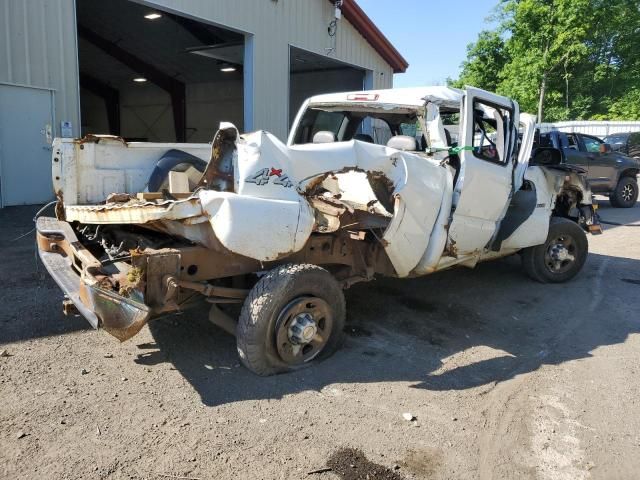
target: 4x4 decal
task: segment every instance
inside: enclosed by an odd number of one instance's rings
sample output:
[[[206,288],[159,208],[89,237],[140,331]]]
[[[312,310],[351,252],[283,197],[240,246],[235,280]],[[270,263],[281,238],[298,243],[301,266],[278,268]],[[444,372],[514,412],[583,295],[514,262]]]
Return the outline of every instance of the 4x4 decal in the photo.
[[[271,167],[273,168],[264,168],[256,172],[245,179],[245,183],[254,183],[259,186],[267,185],[272,177],[275,177],[273,184],[276,185],[280,185],[286,188],[290,188],[293,186],[293,182],[289,178],[287,174],[283,174],[282,169],[278,169]]]

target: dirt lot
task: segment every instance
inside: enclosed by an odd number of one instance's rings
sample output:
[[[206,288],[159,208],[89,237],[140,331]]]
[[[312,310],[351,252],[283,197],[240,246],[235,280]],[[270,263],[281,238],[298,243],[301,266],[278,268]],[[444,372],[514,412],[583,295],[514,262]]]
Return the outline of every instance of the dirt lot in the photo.
[[[103,332],[91,330],[85,320],[61,315],[61,292],[36,263],[32,234],[14,242],[14,238],[32,229],[31,218],[37,207],[0,209],[1,278],[0,349],[11,355],[0,359],[0,479],[304,479],[370,478],[437,479],[452,478],[633,479],[640,468],[640,228],[610,225],[604,235],[590,238],[591,255],[580,277],[566,285],[539,285],[522,276],[517,256],[468,270],[457,270],[415,280],[385,280],[357,286],[347,292],[349,335],[345,347],[331,359],[298,373],[260,379],[239,366],[234,339],[206,322],[204,311],[158,320],[124,345]],[[616,211],[603,202],[601,217],[614,222],[640,224],[640,207]]]

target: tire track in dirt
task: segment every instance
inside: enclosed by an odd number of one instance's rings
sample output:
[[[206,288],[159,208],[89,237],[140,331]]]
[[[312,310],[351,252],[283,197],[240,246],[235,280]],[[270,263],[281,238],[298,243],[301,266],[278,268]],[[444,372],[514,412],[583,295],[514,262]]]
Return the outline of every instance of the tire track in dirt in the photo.
[[[562,354],[562,348],[566,345],[565,341],[579,330],[589,327],[587,315],[594,312],[602,300],[603,296],[601,290],[602,280],[610,262],[606,257],[598,266],[592,285],[593,298],[585,314],[575,314],[565,319],[566,323],[561,335],[554,338],[552,343],[537,354],[535,358],[524,359],[523,363],[509,374],[512,379],[498,385],[488,393],[486,405],[481,414],[485,417],[484,430],[479,439],[479,449],[478,476],[480,480],[488,480],[496,478],[495,471],[496,466],[506,466],[511,469],[521,468],[519,472],[509,472],[511,478],[517,473],[519,477],[525,476],[536,477],[539,472],[545,478],[588,478],[588,473],[573,469],[571,476],[559,475],[547,475],[553,471],[553,461],[549,455],[540,457],[534,450],[537,444],[534,433],[528,430],[533,426],[541,426],[531,416],[533,408],[530,396],[535,390],[533,383],[541,383],[541,388],[546,388],[544,384],[545,376],[535,367],[541,365],[544,358]],[[566,452],[561,462],[578,463],[581,458],[580,447],[575,442],[571,445],[575,452]],[[559,405],[556,400],[552,405],[566,415],[571,412],[565,406]],[[541,473],[538,466],[546,460],[546,467]],[[522,448],[527,445],[527,452]],[[579,473],[585,476],[575,476]]]

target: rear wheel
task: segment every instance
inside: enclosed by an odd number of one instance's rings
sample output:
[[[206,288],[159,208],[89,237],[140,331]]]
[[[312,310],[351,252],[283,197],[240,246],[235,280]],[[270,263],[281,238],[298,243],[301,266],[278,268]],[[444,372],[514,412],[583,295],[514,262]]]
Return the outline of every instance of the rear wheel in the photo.
[[[630,208],[636,205],[638,197],[638,188],[637,179],[630,177],[624,177],[620,179],[614,191],[610,196],[610,202],[614,207],[623,208]]]
[[[570,280],[582,269],[588,254],[588,241],[584,230],[574,222],[566,218],[552,217],[546,242],[541,245],[527,248],[522,251],[522,264],[525,271],[531,278],[543,283],[558,283]]]
[[[328,357],[338,348],[342,340],[345,317],[345,301],[341,287],[329,272],[315,265],[300,264],[277,267],[264,275],[251,291],[243,306],[236,332],[238,352],[242,362],[248,369],[259,375],[265,376],[305,367],[313,361]]]

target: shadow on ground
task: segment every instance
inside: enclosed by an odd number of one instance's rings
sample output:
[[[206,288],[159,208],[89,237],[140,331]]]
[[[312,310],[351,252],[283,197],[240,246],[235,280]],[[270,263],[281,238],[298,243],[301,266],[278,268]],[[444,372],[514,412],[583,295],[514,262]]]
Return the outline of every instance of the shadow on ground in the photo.
[[[234,339],[206,322],[206,312],[190,313],[182,317],[163,320],[150,325],[156,343],[154,352],[145,351],[139,359],[140,363],[171,362],[199,393],[204,404],[215,405],[250,399],[277,398],[303,390],[319,390],[333,383],[398,381],[411,383],[413,388],[432,390],[469,389],[507,380],[545,365],[557,365],[567,361],[589,357],[599,347],[623,342],[632,334],[640,332],[640,321],[636,313],[640,307],[640,260],[591,254],[583,272],[572,282],[560,285],[544,285],[531,281],[522,274],[518,256],[484,264],[473,270],[460,269],[412,280],[383,279],[367,284],[357,285],[347,292],[348,318],[346,345],[332,358],[303,370],[270,378],[259,378],[239,366]],[[614,209],[606,204],[601,213],[619,224],[640,221],[640,208]],[[485,349],[489,354],[468,356],[473,359],[466,362],[463,353],[472,349]]]
[[[347,292],[347,337],[344,347],[331,358],[300,371],[268,378],[257,377],[239,365],[234,338],[206,322],[206,311],[192,312],[181,317],[161,320],[149,326],[157,344],[146,345],[137,361],[143,364],[171,362],[199,394],[204,405],[215,405],[251,399],[277,398],[304,390],[319,390],[333,383],[401,381],[411,383],[412,387],[434,391],[467,389],[504,381],[546,365],[556,365],[572,360],[589,357],[599,347],[625,342],[630,334],[640,333],[640,320],[636,313],[640,307],[640,260],[591,254],[581,274],[570,283],[558,285],[543,285],[530,280],[521,273],[519,256],[482,264],[473,270],[460,269],[411,280],[383,279],[370,283],[357,285]],[[640,208],[603,210],[621,224],[637,221]],[[482,354],[464,355],[470,349],[484,349]]]
[[[460,269],[412,280],[383,279],[370,283],[357,285],[347,292],[348,316],[347,338],[344,347],[330,359],[294,373],[266,378],[257,377],[239,365],[234,338],[206,322],[205,309],[153,321],[149,326],[155,342],[140,345],[136,363],[147,365],[170,362],[197,391],[205,405],[217,405],[251,399],[280,398],[285,395],[306,390],[319,390],[333,383],[409,382],[413,388],[432,390],[468,389],[506,380],[548,364],[555,365],[574,359],[587,358],[598,347],[624,342],[629,335],[640,332],[640,320],[637,315],[640,304],[640,260],[591,254],[583,272],[573,281],[562,285],[542,285],[529,280],[521,272],[518,256],[484,264],[473,270]],[[4,307],[0,316],[0,344],[65,333],[91,328],[82,318],[66,319],[60,311],[60,290],[36,262],[33,233],[14,241],[32,228],[31,218],[39,207],[18,207],[0,210],[0,245],[4,257],[0,267],[3,283],[1,299]],[[617,222],[633,222],[640,208],[615,211]]]
[[[640,322],[635,314],[640,302],[625,303],[624,299],[640,298],[640,261],[592,254],[580,278],[566,285],[540,285],[521,275],[518,256],[482,265],[474,270],[458,270],[413,280],[386,279],[353,287],[347,294],[348,313],[347,343],[337,354],[323,362],[293,373],[266,378],[256,377],[239,365],[234,338],[206,323],[206,311],[157,321],[149,326],[157,344],[145,345],[137,361],[142,364],[172,363],[200,395],[203,403],[210,406],[250,399],[280,398],[285,395],[306,390],[317,390],[334,383],[399,381],[412,383],[412,387],[430,390],[468,389],[506,380],[541,367],[587,357],[598,347],[624,342],[630,334],[640,332]],[[486,358],[466,362],[464,352],[473,348],[483,348],[491,354]]]
[[[618,208],[611,206],[608,198],[601,196],[597,196],[596,200],[599,207],[599,214],[605,230],[615,229],[624,224],[637,224],[640,228],[640,203],[637,203],[635,207],[627,209],[625,208]]]

